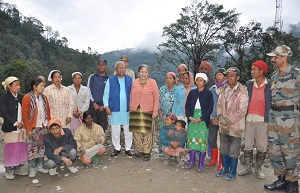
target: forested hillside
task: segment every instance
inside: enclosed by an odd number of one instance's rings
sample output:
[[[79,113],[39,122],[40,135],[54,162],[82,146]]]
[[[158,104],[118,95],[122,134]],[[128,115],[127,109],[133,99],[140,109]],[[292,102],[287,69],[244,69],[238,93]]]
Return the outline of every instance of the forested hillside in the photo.
[[[75,50],[68,47],[68,42],[67,37],[60,37],[59,31],[54,31],[51,26],[44,26],[43,23],[36,18],[23,16],[18,10],[16,6],[0,1],[0,77],[1,83],[7,76],[15,76],[20,79],[22,88],[21,92],[24,93],[28,91],[31,78],[41,74],[47,78],[49,72],[54,69],[58,69],[62,72],[63,78],[63,84],[67,85],[71,84],[71,73],[75,71],[79,71],[83,73],[84,77],[84,84],[86,83],[88,76],[96,71],[96,64],[99,57],[107,59],[109,67],[107,73],[112,74],[114,70],[114,63],[119,60],[121,55],[128,55],[130,59],[130,68],[136,70],[140,64],[144,64],[151,65],[150,70],[150,76],[156,79],[160,85],[164,83],[164,75],[166,71],[160,69],[158,73],[154,73],[156,60],[153,54],[145,50],[137,50],[131,49],[112,51],[101,55],[96,52],[90,52]],[[1,88],[0,93],[5,91]],[[174,65],[170,67],[174,70]]]

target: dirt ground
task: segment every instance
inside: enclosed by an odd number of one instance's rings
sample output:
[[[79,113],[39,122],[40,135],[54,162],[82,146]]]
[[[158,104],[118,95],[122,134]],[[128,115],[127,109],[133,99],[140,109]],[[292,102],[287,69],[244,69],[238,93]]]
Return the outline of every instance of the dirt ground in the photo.
[[[15,180],[6,180],[4,174],[0,172],[0,193],[54,193],[58,192],[71,193],[81,193],[85,192],[90,193],[102,192],[109,193],[150,193],[154,192],[165,193],[197,192],[204,193],[257,193],[270,192],[263,189],[263,184],[271,182],[276,178],[273,175],[272,169],[263,167],[262,169],[266,176],[265,179],[257,179],[254,174],[244,177],[239,176],[232,181],[227,181],[222,177],[216,177],[215,173],[217,172],[216,167],[206,167],[203,173],[197,172],[196,167],[189,170],[177,165],[176,161],[172,159],[170,165],[165,166],[161,157],[158,156],[157,153],[153,153],[150,161],[144,161],[140,158],[130,158],[123,152],[117,157],[113,159],[110,155],[113,149],[110,145],[107,154],[99,158],[99,164],[87,166],[77,160],[75,163],[79,170],[78,174],[72,174],[65,168],[61,170],[59,167],[57,170],[58,174],[54,176],[38,173],[35,178],[29,178],[28,176],[15,176]],[[3,141],[0,133],[0,163],[3,163]],[[39,179],[39,184],[33,184],[32,181],[34,179]],[[239,163],[238,170],[244,166]]]

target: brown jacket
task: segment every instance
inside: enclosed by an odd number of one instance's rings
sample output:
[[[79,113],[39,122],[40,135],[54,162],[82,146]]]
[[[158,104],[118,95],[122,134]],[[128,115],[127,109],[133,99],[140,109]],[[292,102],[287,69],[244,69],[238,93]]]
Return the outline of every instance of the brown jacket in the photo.
[[[38,107],[37,104],[31,121],[30,120],[30,113],[31,107],[30,100],[30,96],[31,95],[27,94],[23,97],[22,104],[22,120],[27,133],[31,131],[32,129],[36,127],[38,112]],[[44,96],[46,100],[47,113],[47,117],[48,121],[51,119],[50,110],[50,108],[47,97],[44,94]]]

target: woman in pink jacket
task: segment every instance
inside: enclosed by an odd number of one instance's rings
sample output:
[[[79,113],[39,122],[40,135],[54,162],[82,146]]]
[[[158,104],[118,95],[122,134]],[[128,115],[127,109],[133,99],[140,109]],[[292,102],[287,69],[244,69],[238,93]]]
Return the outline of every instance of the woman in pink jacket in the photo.
[[[136,157],[142,157],[144,161],[150,160],[153,143],[154,130],[153,129],[153,120],[158,114],[158,109],[159,97],[158,88],[157,84],[155,80],[148,77],[148,66],[143,64],[139,67],[138,72],[139,78],[134,81],[132,87],[130,97],[130,120],[129,129],[133,134],[133,138],[135,147],[138,152]]]

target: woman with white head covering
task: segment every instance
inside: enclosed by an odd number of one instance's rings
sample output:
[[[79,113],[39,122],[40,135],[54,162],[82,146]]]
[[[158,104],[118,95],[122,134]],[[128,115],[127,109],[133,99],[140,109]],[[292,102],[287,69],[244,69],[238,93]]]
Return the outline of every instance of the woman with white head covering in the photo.
[[[27,168],[21,167],[20,164],[28,159],[28,153],[26,141],[26,132],[23,128],[22,119],[21,104],[23,95],[18,94],[21,87],[18,78],[12,76],[7,78],[2,83],[4,89],[8,92],[2,97],[1,104],[1,108],[0,108],[3,119],[4,117],[4,122],[2,128],[3,133],[4,131],[4,157],[5,177],[10,180],[14,179],[14,174],[21,175],[27,175]]]
[[[61,86],[62,77],[61,72],[58,70],[53,70],[49,73],[48,80],[54,83],[50,85],[45,88],[44,93],[47,97],[50,105],[51,118],[56,118],[60,120],[62,125],[62,128],[69,128],[69,124],[71,121],[73,110],[73,106],[74,104],[72,95],[70,93],[68,88],[62,85]]]
[[[185,108],[186,112],[186,116],[189,122],[188,128],[188,132],[187,137],[188,135],[187,148],[191,149],[190,154],[190,163],[186,167],[186,169],[189,169],[195,166],[195,156],[197,152],[200,152],[199,159],[198,171],[201,172],[204,170],[204,163],[207,149],[208,139],[208,127],[210,119],[211,114],[213,109],[213,96],[211,92],[205,86],[208,81],[207,75],[204,73],[197,73],[195,78],[195,82],[198,89],[191,90],[187,98]]]
[[[73,74],[72,72],[72,78],[73,84],[69,86],[68,87],[69,91],[73,98],[74,103],[73,110],[73,115],[71,120],[70,127],[72,134],[74,135],[76,129],[80,127],[82,123],[82,116],[84,112],[88,110],[90,102],[89,93],[89,89],[85,86],[82,85],[82,73],[78,72],[74,72]]]

